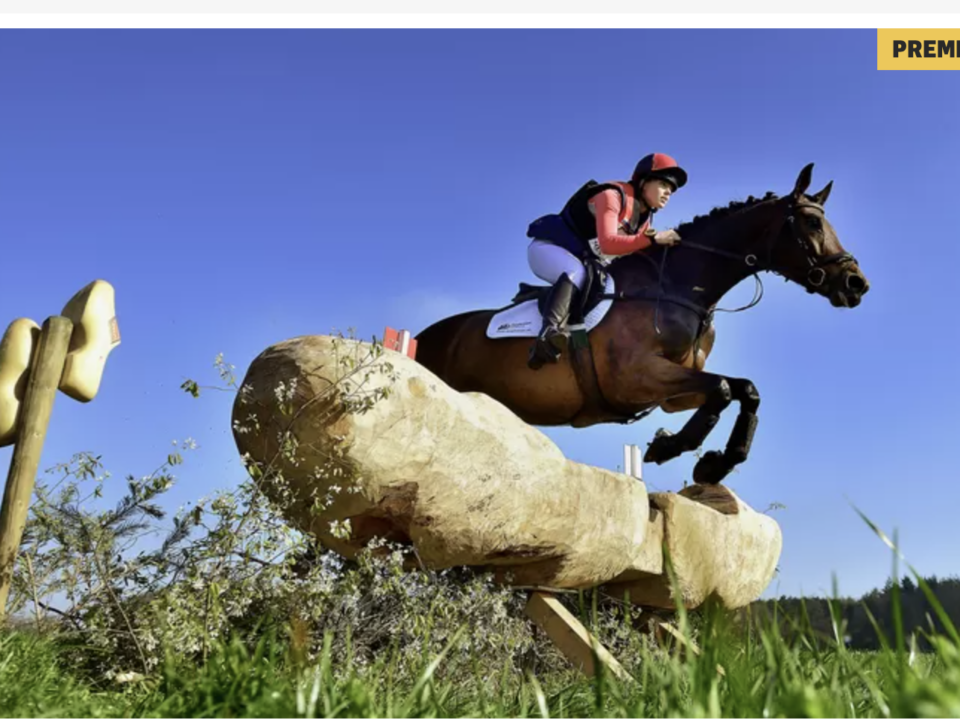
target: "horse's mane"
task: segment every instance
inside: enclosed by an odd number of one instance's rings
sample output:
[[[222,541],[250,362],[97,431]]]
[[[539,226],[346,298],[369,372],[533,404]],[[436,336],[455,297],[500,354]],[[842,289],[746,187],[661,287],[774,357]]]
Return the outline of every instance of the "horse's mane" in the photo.
[[[746,200],[736,200],[731,202],[726,206],[717,207],[711,210],[708,214],[696,216],[691,220],[680,224],[676,230],[681,237],[701,231],[704,226],[764,202],[778,199],[779,195],[769,190],[761,199],[750,195]]]

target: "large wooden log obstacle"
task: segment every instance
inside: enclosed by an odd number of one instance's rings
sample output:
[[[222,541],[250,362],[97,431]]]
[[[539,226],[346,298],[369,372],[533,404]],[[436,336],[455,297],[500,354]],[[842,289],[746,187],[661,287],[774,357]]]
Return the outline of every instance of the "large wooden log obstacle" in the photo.
[[[465,565],[492,572],[496,580],[531,590],[526,611],[574,665],[590,676],[597,672],[596,660],[621,681],[630,676],[554,595],[560,590],[600,587],[605,593],[648,607],[675,608],[678,601],[690,609],[713,597],[732,609],[757,599],[771,579],[782,547],[777,522],[754,511],[724,486],[692,486],[678,493],[649,493],[637,467],[623,474],[571,461],[544,435],[485,394],[456,392],[406,354],[413,354],[396,336],[389,339],[393,352],[350,339],[306,335],[270,346],[250,365],[233,410],[234,439],[249,468],[291,523],[349,559],[377,537],[408,547],[409,565],[438,569]],[[677,582],[670,582],[663,553],[668,552]]]
[[[289,522],[347,558],[353,558],[377,536],[409,548],[409,565],[437,569],[464,565],[491,572],[497,580],[531,590],[526,611],[572,663],[590,676],[598,672],[597,660],[619,680],[630,676],[554,595],[558,590],[596,587],[637,604],[659,608],[696,607],[711,596],[732,609],[750,603],[762,593],[772,577],[781,548],[781,531],[773,519],[755,512],[727,488],[694,486],[677,493],[648,493],[638,466],[622,474],[568,460],[551,440],[485,394],[456,392],[412,358],[416,352],[394,332],[387,340],[394,351],[343,338],[304,335],[269,347],[251,363],[233,409],[234,437],[251,473],[260,479],[264,491],[280,504]],[[668,552],[676,581],[670,582],[663,553]]]
[[[275,478],[283,473],[288,521],[350,558],[376,536],[404,544],[418,564],[437,569],[463,565],[491,571],[498,579],[515,585],[573,589],[598,586],[641,605],[674,608],[674,594],[665,571],[663,550],[670,552],[681,602],[692,609],[712,595],[729,607],[740,607],[756,599],[771,581],[781,549],[780,528],[772,518],[754,511],[727,488],[689,488],[680,493],[648,493],[645,483],[631,476],[570,461],[546,435],[525,423],[499,403],[482,394],[456,392],[415,361],[396,351],[377,352],[368,343],[326,336],[302,336],[269,347],[251,363],[234,409],[235,439],[239,449],[261,473],[268,470],[264,490],[278,499],[285,496]],[[296,450],[285,456],[283,446]]]

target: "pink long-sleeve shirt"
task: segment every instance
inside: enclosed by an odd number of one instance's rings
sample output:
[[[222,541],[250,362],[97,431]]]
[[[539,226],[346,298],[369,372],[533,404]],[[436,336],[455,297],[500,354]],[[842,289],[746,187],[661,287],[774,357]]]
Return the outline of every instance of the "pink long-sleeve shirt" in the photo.
[[[597,238],[600,250],[604,255],[617,256],[627,254],[648,248],[653,244],[652,239],[644,234],[650,223],[649,217],[644,221],[636,234],[621,234],[621,214],[627,219],[632,217],[636,201],[628,184],[623,184],[625,196],[628,205],[626,214],[621,201],[620,193],[612,189],[605,190],[592,198],[589,202],[596,218]]]

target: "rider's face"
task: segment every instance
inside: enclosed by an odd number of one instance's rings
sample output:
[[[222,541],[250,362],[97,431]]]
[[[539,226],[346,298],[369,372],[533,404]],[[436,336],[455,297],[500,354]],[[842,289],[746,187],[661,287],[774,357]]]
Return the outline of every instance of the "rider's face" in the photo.
[[[663,209],[667,204],[673,192],[673,186],[669,183],[660,179],[655,179],[644,183],[642,194],[642,198],[644,202],[649,208],[658,209]]]

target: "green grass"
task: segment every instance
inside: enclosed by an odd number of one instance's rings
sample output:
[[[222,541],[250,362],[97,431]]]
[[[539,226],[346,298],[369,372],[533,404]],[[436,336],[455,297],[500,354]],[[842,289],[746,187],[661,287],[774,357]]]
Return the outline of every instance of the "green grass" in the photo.
[[[0,715],[8,717],[117,717],[126,713],[127,703],[122,694],[113,690],[97,689],[95,683],[78,681],[61,662],[61,651],[54,642],[37,636],[34,632],[6,631],[0,633]]]
[[[361,563],[330,578],[321,563],[301,579],[275,576],[264,585],[219,583],[208,578],[176,586],[154,604],[126,602],[117,620],[108,601],[65,625],[37,616],[38,626],[0,629],[0,717],[895,717],[960,717],[960,635],[926,581],[910,568],[930,616],[920,643],[915,624],[907,625],[900,590],[897,545],[864,516],[871,529],[895,552],[888,617],[876,618],[863,606],[881,647],[877,652],[851,651],[842,640],[848,634],[840,601],[834,600],[825,616],[822,603],[814,624],[804,605],[790,616],[762,611],[730,613],[708,604],[691,614],[678,607],[675,621],[684,640],[658,644],[644,629],[648,614],[623,613],[624,606],[565,596],[627,670],[631,680],[620,682],[606,673],[590,680],[568,665],[523,616],[522,596],[452,573],[402,573],[398,564]],[[218,611],[238,593],[254,593],[256,601],[232,616]],[[130,670],[148,673],[124,684],[112,673]]]
[[[445,654],[425,659],[420,671],[407,681],[397,679],[389,650],[370,665],[334,667],[330,661],[335,638],[326,635],[323,652],[311,663],[296,655],[287,642],[266,636],[251,648],[236,640],[219,644],[203,666],[188,664],[171,655],[155,676],[123,687],[102,678],[79,678],[66,669],[55,637],[39,638],[31,630],[8,631],[0,637],[0,715],[16,717],[544,717],[960,717],[960,644],[952,637],[934,637],[934,653],[913,653],[905,640],[877,652],[850,652],[840,644],[816,643],[801,631],[788,639],[765,628],[736,631],[723,613],[707,611],[699,620],[697,639],[700,655],[644,642],[636,656],[619,658],[635,679],[625,684],[605,676],[590,681],[571,670],[520,674],[504,663],[503,672],[482,676],[470,671],[475,664],[452,643]]]

